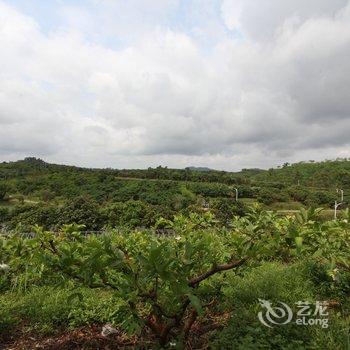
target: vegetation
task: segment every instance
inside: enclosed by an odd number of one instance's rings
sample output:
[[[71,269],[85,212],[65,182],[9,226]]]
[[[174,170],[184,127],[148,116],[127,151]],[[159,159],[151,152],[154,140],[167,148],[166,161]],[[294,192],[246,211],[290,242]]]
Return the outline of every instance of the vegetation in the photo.
[[[0,183],[0,200],[4,200],[8,190],[8,186],[7,188],[6,184]]]
[[[259,202],[267,208],[275,210],[294,210],[303,207],[316,207],[333,208],[335,200],[341,200],[336,191],[338,187],[343,189],[345,194],[344,203],[340,209],[346,208],[349,199],[350,187],[348,183],[350,172],[350,161],[346,160],[328,161],[320,163],[309,162],[290,165],[286,164],[282,167],[266,171],[257,169],[247,169],[234,173],[206,169],[202,171],[194,168],[187,168],[183,170],[159,167],[140,170],[85,169],[77,167],[49,164],[37,158],[27,158],[22,161],[0,164],[0,222],[12,230],[20,226],[22,230],[29,230],[33,224],[38,224],[47,229],[56,230],[64,224],[71,223],[85,224],[87,230],[101,230],[107,227],[152,227],[160,216],[170,220],[177,213],[201,212],[210,209],[224,225],[232,215],[245,215],[248,201]],[[240,201],[236,204],[234,187],[238,188]]]
[[[0,218],[2,229],[0,236],[0,343],[13,348],[15,337],[53,337],[78,329],[102,328],[106,323],[116,328],[118,348],[127,342],[135,348],[166,348],[261,349],[348,349],[350,342],[350,212],[344,209],[337,220],[326,220],[317,204],[329,206],[337,197],[334,186],[342,186],[346,191],[347,160],[338,160],[334,174],[336,180],[324,191],[321,187],[329,181],[314,174],[333,166],[334,162],[290,164],[272,171],[250,170],[234,173],[195,169],[175,170],[164,168],[141,170],[96,170],[48,164],[34,157],[23,161],[0,164],[1,193]],[[296,312],[296,303],[303,300],[313,304],[319,301],[328,303],[329,328],[323,328],[317,325],[301,326],[293,322],[268,328],[256,317],[262,309],[259,299],[286,303]],[[236,201],[233,187],[239,188],[240,199]],[[96,342],[81,348],[97,348]],[[34,343],[23,348],[36,348]],[[287,210],[282,215],[278,208]]]
[[[350,273],[349,265],[350,231],[350,220],[323,222],[318,220],[319,210],[304,210],[294,217],[281,217],[255,207],[244,217],[234,217],[229,228],[218,228],[214,216],[209,213],[203,215],[177,216],[166,224],[174,231],[171,236],[158,236],[151,230],[117,232],[113,230],[102,235],[81,235],[82,227],[74,225],[65,226],[57,235],[37,227],[35,237],[30,238],[17,234],[1,238],[1,258],[3,262],[1,288],[3,295],[1,307],[3,314],[0,328],[5,333],[21,325],[24,311],[29,316],[29,324],[25,326],[44,332],[56,332],[65,327],[107,322],[113,324],[130,335],[137,334],[141,338],[147,336],[160,346],[167,347],[174,343],[181,347],[191,340],[191,332],[195,329],[202,331],[196,340],[210,342],[214,348],[305,348],[318,346],[325,349],[344,348],[349,340],[349,313]],[[330,317],[333,324],[329,330],[313,327],[302,329],[294,324],[269,330],[256,320],[258,298],[292,303],[298,300],[336,300],[337,310],[331,311]],[[53,292],[41,300],[41,310],[35,310],[35,302],[49,290]],[[64,297],[75,301],[69,306],[59,302]]]

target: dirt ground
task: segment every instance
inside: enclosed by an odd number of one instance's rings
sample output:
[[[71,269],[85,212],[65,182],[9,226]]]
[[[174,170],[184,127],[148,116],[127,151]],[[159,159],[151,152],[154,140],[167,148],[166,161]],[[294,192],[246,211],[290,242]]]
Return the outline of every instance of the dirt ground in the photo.
[[[42,349],[49,350],[70,350],[74,349],[99,350],[124,349],[149,349],[152,345],[146,342],[140,343],[140,339],[133,339],[122,333],[122,332],[105,337],[101,335],[101,326],[92,326],[64,332],[64,333],[58,335],[49,337],[37,336],[30,334],[15,334],[0,342],[0,350],[38,350]]]
[[[20,333],[0,339],[0,350],[81,350],[112,350],[116,349],[125,350],[137,349],[142,350],[155,349],[155,341],[151,335],[147,334],[137,337],[130,337],[120,331],[107,337],[101,335],[102,325],[93,325],[95,326],[84,327],[69,331],[64,332],[53,336],[49,336],[35,335],[31,333]],[[207,334],[208,330],[195,327],[194,328],[186,346],[187,350],[204,350],[208,349]]]

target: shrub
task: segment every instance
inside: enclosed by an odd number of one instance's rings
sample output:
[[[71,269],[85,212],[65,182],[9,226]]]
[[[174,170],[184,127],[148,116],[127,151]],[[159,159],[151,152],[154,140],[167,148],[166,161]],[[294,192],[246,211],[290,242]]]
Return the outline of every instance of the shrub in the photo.
[[[148,205],[141,201],[136,201],[130,200],[126,202],[119,202],[110,204],[106,207],[101,210],[101,214],[104,220],[105,225],[113,228],[118,227],[127,227],[131,228],[140,227],[149,227],[155,223],[158,216],[156,211],[153,206]]]
[[[222,198],[211,201],[211,209],[215,216],[222,224],[226,225],[232,220],[234,216],[241,216],[245,215],[247,211],[247,207],[244,203],[240,201],[237,202],[233,199],[225,198]]]
[[[38,244],[46,249],[41,254],[48,271],[60,271],[68,281],[72,279],[87,287],[113,289],[123,301],[123,307],[117,305],[115,310],[124,314],[124,326],[129,332],[146,325],[153,333],[162,346],[175,336],[181,342],[186,339],[195,320],[202,315],[211,296],[215,298],[217,286],[205,283],[210,277],[226,270],[237,269],[244,264],[249,253],[249,247],[244,240],[234,235],[227,234],[217,235],[214,230],[206,229],[192,232],[193,225],[183,217],[174,225],[179,236],[175,238],[158,238],[151,232],[138,232],[98,236],[92,235],[86,238],[81,237],[78,232],[65,231],[58,237],[43,231],[39,231]]]
[[[283,202],[288,201],[289,198],[287,194],[277,189],[268,189],[264,188],[259,191],[259,194],[257,198],[259,202],[268,205],[275,202]]]
[[[300,263],[288,266],[275,263],[268,263],[242,276],[228,276],[224,290],[225,297],[224,310],[231,310],[232,315],[226,327],[220,332],[213,334],[211,344],[212,348],[229,349],[291,349],[345,349],[348,343],[348,338],[346,322],[338,313],[330,311],[329,328],[323,328],[316,326],[302,326],[291,323],[270,328],[263,325],[257,318],[258,312],[262,310],[258,300],[259,298],[276,302],[283,301],[293,308],[294,303],[305,300],[312,302],[323,300],[319,293],[319,285],[312,282],[309,266],[315,266],[314,262]]]
[[[8,191],[8,186],[4,183],[0,183],[0,202],[2,199],[3,201]]]
[[[61,207],[58,210],[56,221],[56,226],[61,226],[65,224],[74,224],[84,225],[87,230],[98,230],[102,228],[104,224],[100,215],[98,203],[94,200],[88,197],[77,197],[70,202],[66,203]]]
[[[0,205],[0,224],[3,223],[5,223],[9,218],[9,209],[5,207],[1,207]]]

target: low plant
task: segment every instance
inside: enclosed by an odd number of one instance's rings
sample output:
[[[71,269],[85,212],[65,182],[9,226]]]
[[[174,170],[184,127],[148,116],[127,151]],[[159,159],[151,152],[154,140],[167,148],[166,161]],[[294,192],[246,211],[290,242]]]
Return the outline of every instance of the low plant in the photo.
[[[112,233],[107,235],[83,237],[75,230],[66,230],[58,237],[47,231],[37,230],[37,242],[42,247],[41,254],[42,260],[49,271],[55,271],[68,281],[73,280],[82,285],[92,288],[110,289],[124,302],[118,306],[118,311],[125,314],[123,327],[132,332],[145,326],[152,332],[162,347],[175,337],[179,343],[185,342],[195,321],[204,314],[211,303],[216,297],[217,287],[210,282],[213,276],[229,270],[236,270],[244,265],[254,251],[248,241],[227,232],[220,234],[208,229],[194,231],[186,229],[187,225],[183,222],[183,229],[178,231],[181,235],[170,238],[158,238],[151,232],[133,232],[128,234]]]

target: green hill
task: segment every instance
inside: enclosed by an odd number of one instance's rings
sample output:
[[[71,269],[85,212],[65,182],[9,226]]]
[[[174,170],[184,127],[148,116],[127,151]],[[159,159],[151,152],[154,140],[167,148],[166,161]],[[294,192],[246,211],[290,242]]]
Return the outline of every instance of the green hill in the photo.
[[[341,187],[344,191],[344,203],[350,202],[350,161],[346,159],[320,162],[301,162],[294,164],[285,164],[274,169],[265,170],[253,168],[234,172],[211,170],[172,169],[165,167],[142,169],[96,169],[54,164],[50,164],[40,159],[30,157],[20,161],[0,163],[0,206],[5,207],[16,205],[16,210],[23,212],[25,206],[49,206],[54,207],[69,206],[72,201],[81,197],[87,198],[100,210],[116,203],[122,207],[129,203],[129,212],[145,211],[145,205],[149,210],[150,222],[154,222],[159,215],[170,217],[176,213],[183,212],[197,211],[208,207],[219,216],[224,212],[227,219],[232,213],[242,213],[248,205],[257,202],[273,210],[294,210],[304,206],[332,208],[335,200],[340,200],[340,195],[335,190]],[[239,191],[239,204],[235,203],[235,187]],[[28,213],[27,217],[33,214]]]

